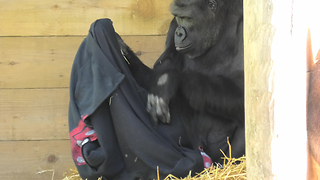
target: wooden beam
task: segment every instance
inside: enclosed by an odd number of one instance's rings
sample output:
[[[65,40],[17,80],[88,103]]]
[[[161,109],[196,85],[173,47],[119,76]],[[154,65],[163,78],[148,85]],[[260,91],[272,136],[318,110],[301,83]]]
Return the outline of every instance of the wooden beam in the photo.
[[[59,35],[86,35],[89,29],[91,23],[100,18],[110,18],[114,23],[115,28],[120,34],[127,35],[162,35],[167,32],[169,23],[173,17],[169,10],[169,6],[172,0],[163,0],[159,1],[151,0],[96,0],[92,1],[82,0],[54,0],[50,1],[28,0],[10,0],[10,1],[0,1],[0,36],[36,36]]]
[[[274,103],[272,98],[273,94],[274,73],[273,68],[274,64],[271,58],[271,46],[274,30],[271,23],[272,9],[272,4],[270,4],[266,1],[260,1],[244,0],[244,39],[245,71],[245,105],[246,127],[246,147],[248,179],[254,180],[257,179],[272,179],[272,173],[271,164],[272,162],[270,149],[272,140],[272,131],[274,118],[273,113]]]
[[[0,88],[50,88],[69,87],[70,75],[72,64],[76,53],[84,37],[85,36],[80,37],[0,37],[0,70],[1,74],[0,79]],[[165,36],[124,36],[123,39],[139,56],[148,66],[152,67],[154,62],[160,55],[163,52],[165,44]]]

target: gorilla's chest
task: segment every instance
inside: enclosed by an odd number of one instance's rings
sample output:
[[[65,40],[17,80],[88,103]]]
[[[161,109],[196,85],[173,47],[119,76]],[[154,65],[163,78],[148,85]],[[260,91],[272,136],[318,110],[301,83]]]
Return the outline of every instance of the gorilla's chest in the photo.
[[[232,74],[234,70],[231,63],[224,62],[224,63],[216,61],[212,58],[213,59],[192,59],[186,58],[183,63],[183,71],[191,71],[207,75],[208,76],[213,76],[220,75],[227,76]]]

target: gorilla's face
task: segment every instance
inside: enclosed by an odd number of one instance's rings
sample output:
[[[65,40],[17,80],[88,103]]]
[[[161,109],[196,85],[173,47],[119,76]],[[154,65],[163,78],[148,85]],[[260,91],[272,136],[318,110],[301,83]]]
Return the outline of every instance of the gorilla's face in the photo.
[[[223,15],[224,12],[221,11],[221,7],[225,2],[218,2],[218,0],[174,0],[171,6],[171,13],[175,16],[178,26],[176,30],[174,39],[176,50],[181,53],[185,54],[191,58],[199,56],[205,53],[208,49],[214,45],[220,35],[220,30],[221,32],[223,22],[225,18]]]

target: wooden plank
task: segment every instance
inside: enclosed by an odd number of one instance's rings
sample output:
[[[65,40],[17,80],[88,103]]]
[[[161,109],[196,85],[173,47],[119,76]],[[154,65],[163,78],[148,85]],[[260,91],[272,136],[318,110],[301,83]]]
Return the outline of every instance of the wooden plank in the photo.
[[[26,37],[12,37],[8,38],[1,38],[0,42],[0,70],[1,74],[0,79],[0,88],[25,88],[48,87],[67,87],[70,75],[72,63],[77,50],[83,38],[76,37],[34,37],[30,38]]]
[[[63,178],[63,174],[71,168],[75,167],[72,160],[71,156],[71,152],[69,140],[62,140],[58,141],[0,141],[0,160],[1,158],[0,167],[0,176],[2,180],[12,180],[16,179],[31,180],[45,180],[43,179],[52,180],[60,180]]]
[[[172,0],[119,0],[94,0],[90,1],[86,0],[54,0],[50,1],[28,0],[11,0],[9,1],[0,1],[0,36],[36,36],[59,35],[86,35],[91,23],[100,18],[109,18],[113,20],[115,28],[120,34],[131,35],[162,35],[166,33],[170,21],[173,17],[169,10],[169,6]]]
[[[273,111],[274,107],[273,96],[274,96],[273,91],[274,77],[273,64],[270,52],[274,31],[272,31],[272,26],[269,21],[273,11],[268,12],[266,10],[269,6],[267,1],[260,2],[256,1],[244,0],[244,17],[248,17],[244,19],[244,46],[245,80],[245,105],[246,145],[247,176],[248,180],[264,179],[271,180],[273,177],[271,166],[272,162],[270,149],[272,141],[273,123],[274,118]]]
[[[71,69],[74,57],[84,37],[4,37],[0,38],[0,88],[32,88],[65,87],[69,87],[69,82]],[[139,56],[147,65],[152,66],[154,62],[160,55],[163,51],[165,42],[165,36],[124,36],[123,38],[135,52],[139,52]]]
[[[0,115],[1,113],[0,121],[0,140],[34,140],[67,139],[69,138],[68,131],[68,113],[69,91],[66,87],[63,89],[0,89]]]
[[[123,39],[131,48],[146,65],[150,67],[153,67],[154,62],[157,60],[164,50],[165,46],[165,44],[166,36],[124,36]]]

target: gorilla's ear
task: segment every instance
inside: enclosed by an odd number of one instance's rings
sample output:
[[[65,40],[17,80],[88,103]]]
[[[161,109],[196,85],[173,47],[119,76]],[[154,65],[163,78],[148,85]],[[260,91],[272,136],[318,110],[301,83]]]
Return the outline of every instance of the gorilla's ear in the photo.
[[[216,0],[208,0],[208,5],[210,9],[214,12],[215,12],[217,8],[217,4]]]

